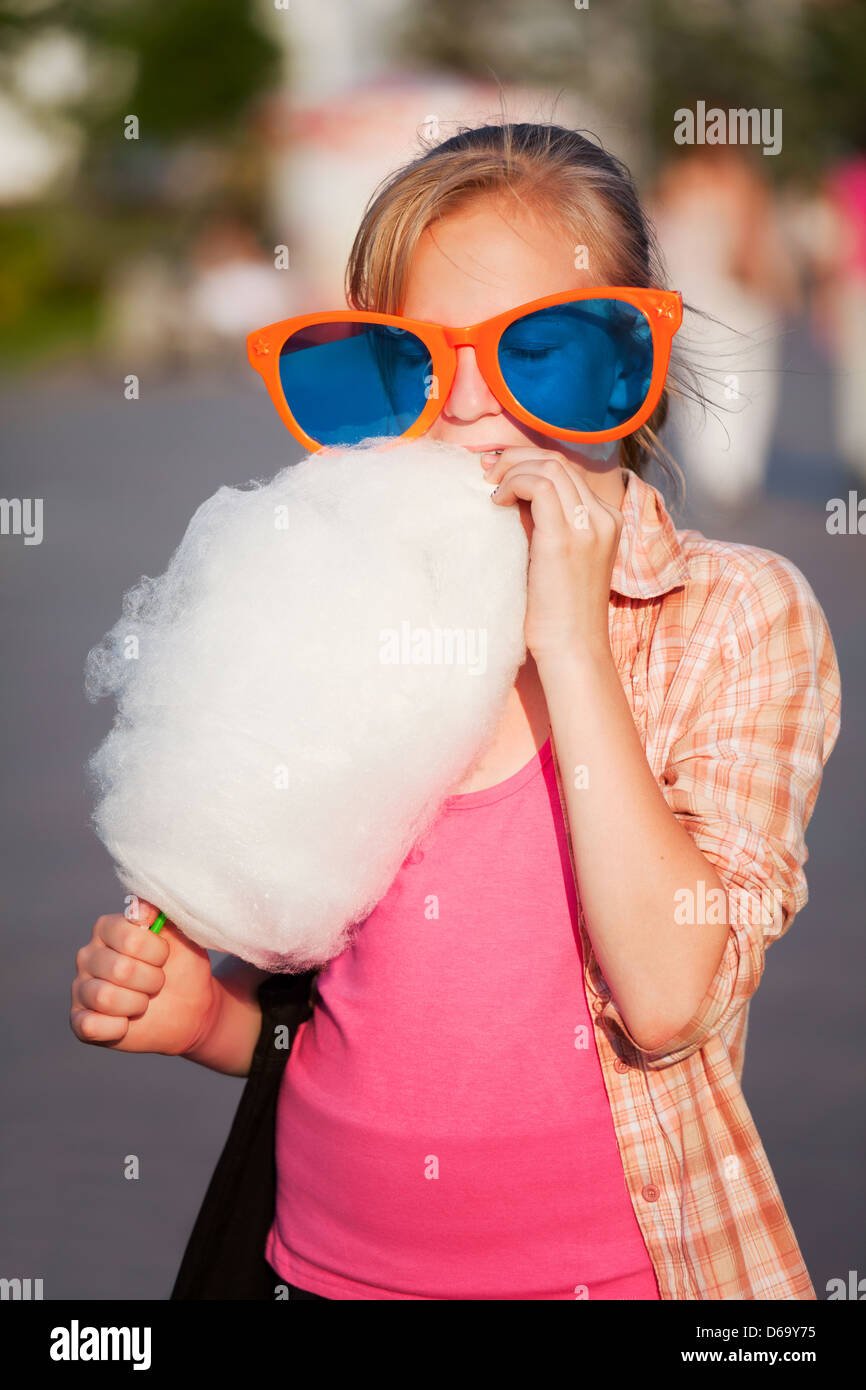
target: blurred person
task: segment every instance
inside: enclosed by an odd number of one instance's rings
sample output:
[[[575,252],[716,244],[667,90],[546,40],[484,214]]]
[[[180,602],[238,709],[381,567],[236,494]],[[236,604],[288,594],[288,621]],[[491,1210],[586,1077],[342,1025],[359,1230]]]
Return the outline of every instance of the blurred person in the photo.
[[[183,283],[178,269],[165,257],[156,252],[121,260],[106,276],[102,292],[102,345],[107,356],[135,370],[185,361],[186,353],[184,345],[186,336],[183,307]]]
[[[807,901],[805,832],[840,725],[839,669],[825,616],[803,573],[778,553],[676,529],[660,492],[644,480],[652,458],[668,466],[657,436],[683,368],[666,363],[680,304],[666,285],[652,230],[624,164],[575,130],[530,123],[467,128],[396,171],[368,205],[349,258],[345,319],[300,332],[292,319],[260,331],[280,416],[307,448],[347,445],[373,434],[424,435],[474,452],[497,506],[517,507],[529,541],[526,654],[496,738],[347,948],[313,977],[272,977],[231,957],[218,968],[169,921],[159,937],[116,914],[100,917],[78,955],[69,1022],[80,1040],[122,1051],[157,1051],[250,1080],[183,1260],[173,1298],[273,1298],[275,1286],[303,1299],[810,1300],[816,1295],[741,1086],[749,1008],[770,948]],[[305,999],[309,1007],[295,1012],[289,1050],[274,1051],[279,997]],[[392,526],[396,502],[382,496],[381,527]],[[431,892],[442,910],[417,931]],[[575,244],[589,248],[589,266],[575,264]],[[158,906],[143,904],[143,926],[153,924]]]
[[[831,170],[822,189],[825,216],[822,222],[823,235],[814,243],[812,263],[816,278],[814,302],[816,323],[834,358],[833,390],[838,452],[859,483],[866,483],[866,155],[860,153]]]
[[[108,351],[115,357],[137,363],[189,368],[208,363],[243,364],[242,340],[252,325],[266,317],[288,313],[296,308],[292,270],[280,270],[265,258],[249,225],[232,215],[223,215],[209,219],[193,242],[187,260],[174,263],[157,252],[127,260],[117,266],[106,281],[104,293],[104,339]]]
[[[692,405],[679,398],[671,411],[677,450],[699,500],[736,510],[763,488],[780,394],[781,344],[785,318],[797,310],[799,292],[796,265],[782,235],[769,190],[751,163],[734,147],[694,151],[668,165],[660,178],[653,216],[670,275],[688,303],[709,317],[694,326],[693,357],[712,364],[706,391],[709,408],[700,420]]]
[[[222,215],[207,222],[191,248],[188,270],[189,280],[185,298],[186,337],[191,349],[205,355],[235,361],[239,358],[238,343],[256,322],[291,312],[296,306],[291,268],[278,269],[274,261],[266,259],[251,228],[236,216]]]

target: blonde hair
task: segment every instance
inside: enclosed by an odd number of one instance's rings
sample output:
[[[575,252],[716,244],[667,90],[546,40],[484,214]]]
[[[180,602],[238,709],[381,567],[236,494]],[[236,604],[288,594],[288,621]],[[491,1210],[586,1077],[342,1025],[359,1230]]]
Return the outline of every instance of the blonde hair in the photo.
[[[509,196],[561,226],[577,243],[587,245],[603,276],[599,283],[665,288],[665,270],[655,234],[642,209],[630,173],[620,160],[577,131],[554,125],[506,122],[464,128],[388,176],[371,195],[354,241],[346,270],[345,287],[348,304],[355,309],[400,313],[412,257],[422,233],[433,222],[485,196]],[[642,477],[653,458],[668,476],[683,476],[657,435],[668,413],[669,392],[678,391],[678,362],[673,354],[667,382],[658,406],[644,426],[620,442],[622,464]]]

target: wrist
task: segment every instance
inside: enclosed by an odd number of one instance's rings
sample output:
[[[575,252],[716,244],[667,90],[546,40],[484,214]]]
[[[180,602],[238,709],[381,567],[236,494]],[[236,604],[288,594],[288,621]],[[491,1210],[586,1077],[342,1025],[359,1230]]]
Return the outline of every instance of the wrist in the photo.
[[[551,648],[533,650],[532,655],[543,682],[545,674],[552,676],[562,673],[570,673],[575,675],[594,670],[603,670],[615,665],[609,637],[605,636],[592,639],[583,638]]]
[[[222,1015],[225,992],[219,980],[211,975],[211,1002],[198,1028],[191,1041],[183,1050],[181,1055],[189,1060],[201,1061],[209,1042],[218,1029]]]

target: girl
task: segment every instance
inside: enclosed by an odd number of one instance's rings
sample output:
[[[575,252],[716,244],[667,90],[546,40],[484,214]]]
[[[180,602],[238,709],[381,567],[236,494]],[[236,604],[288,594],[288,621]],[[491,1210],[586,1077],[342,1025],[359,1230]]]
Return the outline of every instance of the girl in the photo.
[[[347,1299],[815,1299],[815,1293],[740,1086],[749,1001],[759,982],[767,949],[807,901],[804,834],[840,723],[839,669],[824,614],[802,573],[777,553],[676,531],[660,493],[643,479],[652,456],[666,466],[657,434],[679,376],[663,372],[679,313],[629,174],[616,159],[577,133],[554,126],[505,124],[462,131],[394,175],[370,202],[350,256],[346,319],[287,321],[272,393],[284,420],[307,447],[351,442],[351,350],[389,351],[392,429],[383,431],[368,389],[369,433],[420,434],[469,448],[497,490],[490,505],[518,507],[530,542],[525,661],[489,753],[454,795],[349,947],[316,976],[312,1014],[298,1027],[280,1086],[276,1125],[277,1189],[264,1254],[294,1296]],[[233,1075],[247,1075],[262,1046],[261,972],[234,960],[212,976],[207,955],[169,924],[159,937],[116,915],[100,918],[78,958],[70,1023],[81,1041],[181,1055]],[[334,386],[305,417],[309,392],[292,390],[320,350]]]

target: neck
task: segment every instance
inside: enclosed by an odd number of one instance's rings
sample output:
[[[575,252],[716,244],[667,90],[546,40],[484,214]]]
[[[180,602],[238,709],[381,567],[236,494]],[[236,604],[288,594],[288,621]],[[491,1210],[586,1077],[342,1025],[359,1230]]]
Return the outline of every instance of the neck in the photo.
[[[580,459],[579,464],[581,474],[592,490],[600,499],[621,510],[626,494],[628,471],[617,462],[600,464],[594,470],[591,460]]]

